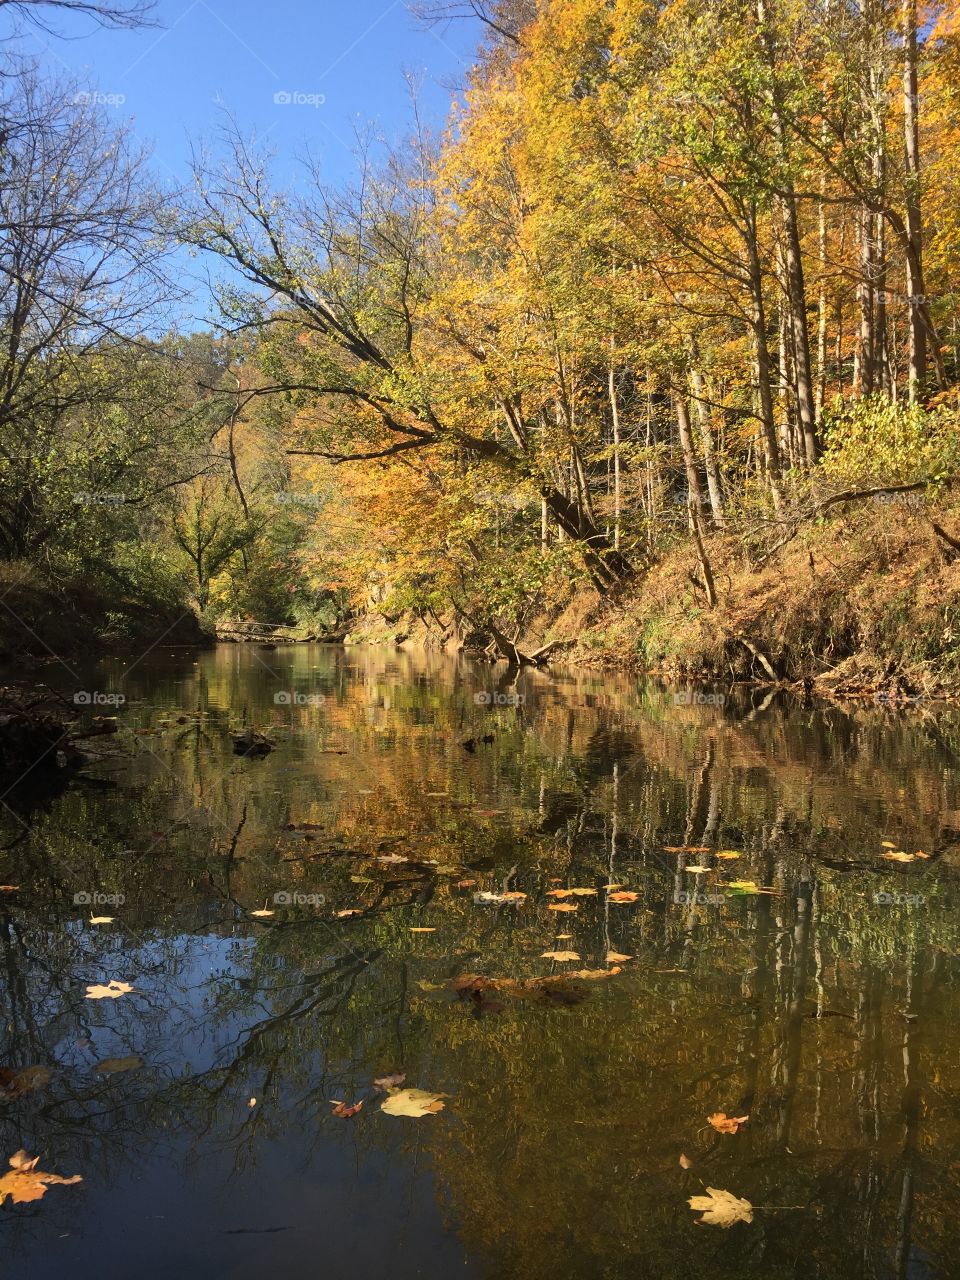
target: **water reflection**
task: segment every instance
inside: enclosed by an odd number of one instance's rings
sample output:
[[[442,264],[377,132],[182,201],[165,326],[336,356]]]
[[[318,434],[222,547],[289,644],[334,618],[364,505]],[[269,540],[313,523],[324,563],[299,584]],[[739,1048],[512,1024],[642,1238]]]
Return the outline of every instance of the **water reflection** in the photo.
[[[49,1085],[0,1104],[3,1157],[23,1146],[47,1168],[85,1179],[0,1215],[0,1250],[24,1275],[252,1275],[270,1266],[333,1276],[622,1277],[950,1276],[954,1270],[958,1069],[956,879],[960,865],[959,722],[930,708],[823,710],[729,690],[722,705],[684,705],[653,685],[575,673],[553,678],[431,656],[301,647],[271,651],[226,645],[209,654],[163,653],[82,673],[89,687],[124,693],[120,754],[48,802],[20,788],[4,798],[2,892],[3,1065],[51,1067]],[[392,1071],[450,1097],[444,1112],[417,1120],[384,1116],[372,1079]],[[752,1226],[699,1227],[685,1200],[707,1185],[728,1189],[759,1206]],[[545,989],[520,985],[569,970],[605,970],[610,952],[627,957],[616,976]],[[231,735],[253,726],[275,745],[262,760],[235,756]],[[716,1134],[706,1119],[717,1110],[751,1118],[735,1137]],[[115,979],[134,987],[118,1000],[87,1000],[85,987]],[[500,988],[449,987],[465,973],[501,981]],[[330,1115],[336,1099],[365,1104],[352,1121]],[[144,1061],[126,1071],[102,1070],[114,1059]],[[575,952],[577,961],[546,960],[543,951]]]

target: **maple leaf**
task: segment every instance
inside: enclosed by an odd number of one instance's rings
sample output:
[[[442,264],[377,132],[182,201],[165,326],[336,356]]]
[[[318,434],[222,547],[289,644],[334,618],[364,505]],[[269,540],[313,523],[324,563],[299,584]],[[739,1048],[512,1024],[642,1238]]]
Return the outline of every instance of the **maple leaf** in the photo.
[[[0,1206],[9,1196],[16,1203],[24,1203],[41,1199],[50,1185],[71,1185],[82,1181],[81,1175],[67,1177],[46,1173],[36,1168],[39,1157],[30,1158],[22,1148],[10,1158],[9,1163],[11,1167],[9,1172],[0,1177]]]
[[[608,950],[606,957],[607,964],[616,964],[630,960],[632,956],[626,954],[622,954],[612,950]]]
[[[902,851],[892,851],[888,850],[882,855],[885,859],[903,863],[908,863],[915,860],[916,855]]]
[[[449,1096],[416,1088],[393,1089],[381,1105],[381,1110],[392,1115],[418,1118],[441,1111],[445,1107],[442,1099]]]
[[[632,891],[616,891],[608,894],[608,901],[622,904],[636,902],[639,898],[639,893]]]
[[[709,872],[712,868],[697,864],[695,864],[686,866],[685,871],[688,873],[692,873],[696,874]]]
[[[548,904],[547,909],[556,912],[574,912],[578,910],[577,905],[563,902]]]
[[[542,958],[548,958],[557,961],[572,961],[581,959],[579,954],[574,951],[564,951],[547,951],[542,954]]]
[[[729,850],[722,850],[724,851],[719,851],[714,855],[719,859],[728,860],[737,859],[743,856],[740,852]]]
[[[741,1125],[746,1123],[749,1119],[748,1114],[737,1118],[729,1117],[723,1112],[718,1112],[708,1117],[708,1122],[717,1132],[725,1134],[735,1134]]]
[[[363,1104],[363,1099],[350,1106],[341,1101],[332,1101],[333,1108],[332,1115],[343,1118],[351,1118],[359,1112]]]
[[[86,999],[102,999],[107,998],[116,999],[123,995],[133,991],[132,985],[112,979],[108,984],[96,984],[87,986],[85,995]]]
[[[707,1187],[705,1195],[691,1196],[688,1201],[690,1208],[703,1214],[699,1222],[728,1228],[738,1222],[753,1223],[753,1207],[749,1201],[737,1197],[725,1190]]]

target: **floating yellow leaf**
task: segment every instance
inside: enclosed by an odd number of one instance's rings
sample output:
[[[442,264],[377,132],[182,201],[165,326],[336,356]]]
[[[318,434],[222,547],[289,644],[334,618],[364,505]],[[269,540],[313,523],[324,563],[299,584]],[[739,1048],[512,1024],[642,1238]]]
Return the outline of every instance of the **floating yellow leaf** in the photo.
[[[272,917],[275,913],[271,910],[264,908],[249,912],[251,916],[257,918],[263,918]]]
[[[888,851],[883,854],[884,859],[895,861],[901,863],[908,863],[915,860],[915,855],[901,850],[899,851]]]
[[[728,1228],[738,1222],[753,1223],[753,1207],[749,1201],[737,1197],[725,1190],[707,1187],[705,1195],[691,1196],[688,1201],[690,1208],[703,1214],[699,1222]]]
[[[542,958],[546,958],[558,961],[575,961],[581,958],[577,952],[573,951],[564,951],[547,951],[542,954]]]
[[[381,1105],[381,1110],[392,1115],[418,1118],[441,1111],[445,1107],[442,1099],[448,1096],[415,1088],[393,1089]]]
[[[436,931],[434,927],[411,927],[409,931],[415,933],[427,933]]]
[[[608,964],[618,964],[630,960],[632,956],[615,952],[616,951],[607,951],[606,960]]]
[[[609,894],[607,900],[610,902],[623,904],[630,903],[637,901],[640,895],[636,892],[632,891],[617,891]]]
[[[9,1159],[11,1170],[0,1178],[0,1206],[9,1196],[16,1203],[24,1203],[41,1199],[45,1195],[48,1185],[70,1185],[83,1181],[81,1176],[64,1177],[39,1171],[36,1167],[39,1157],[29,1158],[22,1149]]]
[[[114,922],[115,917],[105,916],[91,916],[89,922],[92,925],[100,925]]]
[[[577,905],[568,903],[561,902],[559,903],[553,903],[549,904],[547,909],[558,912],[574,912],[578,910]]]
[[[896,849],[896,845],[889,841],[881,841],[881,848]]]
[[[712,868],[696,864],[694,865],[689,865],[685,868],[686,872],[696,874],[709,872]]]
[[[740,852],[728,850],[718,851],[715,856],[719,859],[726,860],[730,860],[739,858],[743,855]]]
[[[122,995],[132,992],[133,988],[130,984],[112,979],[108,984],[97,984],[91,985],[86,988],[85,998],[89,999],[118,998]]]
[[[685,1170],[689,1170],[692,1166],[693,1162],[684,1154],[681,1154],[679,1158],[679,1165]]]

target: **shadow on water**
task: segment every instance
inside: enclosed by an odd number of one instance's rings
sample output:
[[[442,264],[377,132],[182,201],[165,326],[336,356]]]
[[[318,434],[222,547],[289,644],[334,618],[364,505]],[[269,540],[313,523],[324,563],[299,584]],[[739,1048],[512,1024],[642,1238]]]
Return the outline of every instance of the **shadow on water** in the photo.
[[[294,1275],[425,1277],[797,1277],[944,1277],[956,1274],[960,1055],[956,906],[960,859],[960,723],[952,711],[818,708],[739,689],[699,704],[651,684],[573,673],[511,677],[457,659],[309,646],[269,652],[227,645],[207,654],[162,653],[84,674],[94,688],[123,695],[119,752],[53,798],[11,792],[0,811],[1,881],[0,946],[3,1068],[48,1067],[49,1081],[0,1102],[0,1157],[24,1148],[46,1168],[84,1181],[0,1212],[0,1250],[10,1272],[32,1277],[260,1276],[270,1266]],[[410,1084],[449,1095],[444,1111],[418,1119],[384,1115],[373,1079],[399,1070]],[[699,1226],[686,1201],[706,1185],[729,1190],[757,1205],[751,1225]],[[253,726],[274,745],[261,760],[234,755],[231,734]],[[117,999],[88,1000],[86,986],[116,980],[134,988]],[[708,1115],[750,1116],[735,1136],[715,1133]],[[620,967],[612,976],[542,985],[529,980]],[[352,1120],[331,1115],[334,1100],[365,1104]]]

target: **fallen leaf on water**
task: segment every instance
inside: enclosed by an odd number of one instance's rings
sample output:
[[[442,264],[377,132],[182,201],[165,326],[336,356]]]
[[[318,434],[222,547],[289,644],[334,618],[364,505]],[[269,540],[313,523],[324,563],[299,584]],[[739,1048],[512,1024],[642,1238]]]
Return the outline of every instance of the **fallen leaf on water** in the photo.
[[[682,846],[676,847],[664,846],[664,851],[675,853],[683,852],[698,853],[710,852],[710,846]]]
[[[709,872],[711,868],[698,864],[686,866],[685,871],[689,873],[699,874]]]
[[[920,859],[929,859],[930,855],[925,852],[921,850],[917,850],[914,856]]]
[[[620,966],[614,965],[610,968],[605,970],[583,970],[568,972],[563,976],[567,978],[573,978],[583,980],[602,980],[616,975],[621,972]]]
[[[0,1100],[14,1100],[29,1092],[44,1086],[52,1079],[52,1071],[44,1065],[34,1065],[17,1070],[9,1068],[0,1068]]]
[[[410,927],[410,932],[417,933],[425,933],[432,932],[436,931],[434,927]]]
[[[904,851],[887,851],[882,855],[885,859],[903,863],[908,863],[915,860],[915,855]]]
[[[118,998],[122,995],[133,991],[132,985],[112,979],[108,984],[96,984],[87,986],[85,996],[88,999]]]
[[[276,913],[266,908],[261,909],[250,911],[250,916],[258,918],[264,918],[271,917]]]
[[[715,855],[718,859],[729,860],[740,858],[742,855],[739,851],[726,850],[718,851]]]
[[[634,891],[616,891],[608,894],[608,901],[616,903],[631,903],[637,901],[640,895]]]
[[[441,1111],[445,1107],[442,1099],[449,1095],[433,1093],[417,1088],[392,1090],[381,1106],[381,1110],[391,1115],[418,1118]]]
[[[684,1154],[679,1155],[679,1163],[681,1168],[688,1171],[692,1166],[693,1162]]]
[[[896,849],[897,846],[893,843],[889,841],[881,841],[881,847],[889,849]]]
[[[606,960],[608,964],[616,964],[630,960],[632,956],[615,952],[616,951],[607,951]]]
[[[749,1119],[748,1115],[735,1118],[729,1117],[724,1112],[718,1112],[708,1117],[708,1122],[717,1132],[725,1134],[735,1134],[741,1125],[746,1123]]]
[[[488,904],[510,903],[520,903],[526,900],[527,894],[518,891],[502,892],[481,891],[474,894],[474,902]]]
[[[135,1054],[127,1057],[114,1057],[103,1060],[97,1064],[95,1070],[99,1073],[121,1073],[126,1071],[138,1069],[144,1065],[144,1060]]]
[[[0,885],[0,892],[14,892],[20,889],[20,885],[3,884],[5,885]]]
[[[359,1112],[364,1102],[361,1100],[351,1106],[341,1101],[334,1101],[332,1115],[344,1118],[351,1118]]]
[[[248,1108],[254,1108],[257,1104],[257,1097],[251,1097],[248,1101]]]
[[[737,880],[729,882],[727,887],[735,893],[740,894],[756,894],[760,892],[759,886],[754,881],[748,880]]]
[[[351,875],[350,879],[352,883],[361,884],[375,884],[378,882],[370,878],[358,875]]]
[[[558,888],[546,891],[546,896],[550,897],[563,898],[570,896],[574,892],[570,889],[564,888]]]
[[[92,925],[97,925],[110,923],[114,922],[115,917],[105,916],[92,916],[88,922]]]
[[[347,918],[363,914],[362,913],[362,908],[351,908],[345,909],[336,912],[336,918]]]
[[[546,958],[558,961],[575,961],[581,958],[577,952],[573,951],[564,951],[547,951],[542,954],[542,958]]]
[[[577,905],[563,902],[548,904],[547,910],[559,912],[574,912],[578,910]]]
[[[463,889],[475,886],[477,883],[476,879],[466,878],[468,879],[463,879],[456,882],[453,887],[457,889]]]
[[[624,886],[619,883],[611,883],[603,885],[603,889],[607,891],[614,891],[622,889]]]
[[[568,940],[572,939],[574,935],[569,933],[562,933],[557,935],[557,940],[559,941]]]
[[[406,1072],[396,1072],[373,1080],[374,1086],[387,1092],[402,1085],[406,1079]]]
[[[725,1190],[707,1187],[705,1195],[691,1196],[688,1201],[690,1208],[696,1211],[702,1211],[703,1216],[697,1221],[728,1228],[738,1222],[753,1223],[753,1207],[749,1201],[737,1197]]]
[[[64,1177],[43,1172],[35,1168],[40,1157],[29,1158],[22,1149],[9,1159],[11,1170],[0,1178],[0,1206],[9,1196],[16,1203],[24,1203],[41,1199],[45,1194],[48,1186],[56,1184],[69,1185],[83,1181],[81,1176]]]
[[[379,855],[376,860],[381,863],[388,864],[399,864],[409,862],[408,858],[402,855],[397,854]]]
[[[595,896],[597,892],[596,888],[588,887],[577,887],[571,889],[570,893],[577,896]]]

